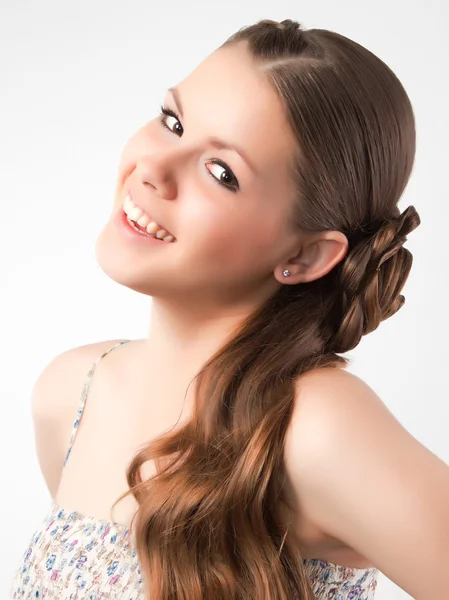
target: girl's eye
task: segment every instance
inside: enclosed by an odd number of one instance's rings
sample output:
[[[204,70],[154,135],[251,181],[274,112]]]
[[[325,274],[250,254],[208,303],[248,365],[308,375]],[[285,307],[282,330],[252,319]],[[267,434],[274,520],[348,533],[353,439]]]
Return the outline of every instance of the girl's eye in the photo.
[[[226,182],[219,178],[215,177],[209,169],[207,169],[208,174],[220,185],[221,185],[230,191],[235,192],[239,189],[239,183],[232,171],[226,163],[220,159],[216,158],[217,159],[211,159],[209,162],[221,167],[224,170],[221,175],[227,173],[227,179],[231,181]],[[163,116],[159,119],[162,126],[171,131],[177,134],[180,133],[182,136],[183,129],[178,115],[173,111],[163,106],[160,109]],[[179,126],[177,130],[171,128],[167,123],[167,117],[171,117],[178,122],[175,127]]]
[[[163,115],[169,116],[177,120],[180,126],[181,132],[182,135],[183,130],[179,117],[175,112],[163,106],[161,106],[160,110]],[[160,121],[163,126],[171,131],[173,131],[166,123],[167,119],[163,116],[160,120]]]

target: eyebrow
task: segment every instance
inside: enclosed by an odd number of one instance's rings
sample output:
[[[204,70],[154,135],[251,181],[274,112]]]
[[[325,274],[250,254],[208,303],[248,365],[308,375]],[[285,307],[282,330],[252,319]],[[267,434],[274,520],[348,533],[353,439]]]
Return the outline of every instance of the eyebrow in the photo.
[[[221,139],[215,136],[208,136],[207,142],[219,149],[227,149],[236,151],[243,159],[254,173],[257,173],[257,169],[244,150],[236,145]],[[176,87],[172,87],[167,90],[172,93],[178,110],[182,118],[184,118],[181,100],[178,89]]]

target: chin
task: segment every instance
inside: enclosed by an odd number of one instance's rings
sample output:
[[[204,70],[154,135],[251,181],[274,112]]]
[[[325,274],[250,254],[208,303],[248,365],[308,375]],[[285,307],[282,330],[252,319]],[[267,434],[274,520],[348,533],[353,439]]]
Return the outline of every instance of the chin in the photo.
[[[104,273],[111,279],[117,283],[144,295],[151,296],[163,295],[165,287],[167,283],[167,274],[164,275],[164,269],[152,268],[148,260],[148,256],[137,256],[123,245],[119,243],[111,230],[109,222],[102,230],[97,238],[95,245],[95,257],[98,264]]]

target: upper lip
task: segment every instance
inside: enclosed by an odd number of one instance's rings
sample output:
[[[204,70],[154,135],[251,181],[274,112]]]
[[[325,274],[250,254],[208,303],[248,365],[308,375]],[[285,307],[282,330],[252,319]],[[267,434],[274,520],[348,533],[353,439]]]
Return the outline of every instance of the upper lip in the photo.
[[[136,207],[137,207],[143,211],[150,219],[154,221],[170,235],[173,235],[173,237],[175,237],[160,221],[154,217],[153,213],[152,213],[141,206],[140,205],[135,199],[132,194],[131,190],[128,191],[129,195]]]

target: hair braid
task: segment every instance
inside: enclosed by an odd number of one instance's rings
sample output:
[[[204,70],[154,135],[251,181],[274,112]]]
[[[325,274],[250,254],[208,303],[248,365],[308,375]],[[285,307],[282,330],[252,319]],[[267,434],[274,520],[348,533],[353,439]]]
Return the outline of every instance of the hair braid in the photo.
[[[396,313],[406,301],[400,293],[408,277],[413,261],[412,255],[403,245],[407,239],[407,235],[419,225],[420,219],[414,207],[410,206],[399,216],[384,221],[375,232],[357,242],[342,263],[339,284],[342,293],[341,312],[341,324],[333,340],[334,352],[342,353],[352,349],[358,344],[362,336],[374,331],[382,321]]]

